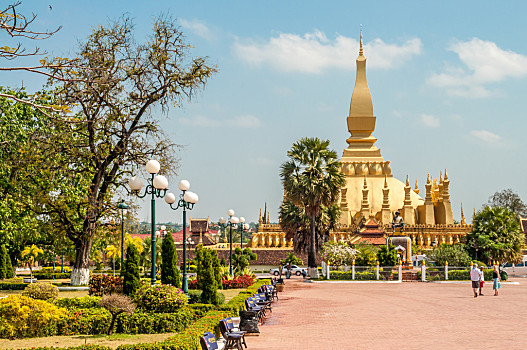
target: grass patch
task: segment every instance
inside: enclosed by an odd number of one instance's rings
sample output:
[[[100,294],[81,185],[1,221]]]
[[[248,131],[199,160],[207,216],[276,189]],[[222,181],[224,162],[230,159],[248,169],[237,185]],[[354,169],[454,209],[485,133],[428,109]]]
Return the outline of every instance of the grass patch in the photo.
[[[38,347],[67,347],[78,346],[86,344],[99,345],[107,346],[115,350],[119,346],[124,344],[147,343],[151,343],[159,341],[163,341],[168,338],[175,335],[177,333],[164,333],[162,334],[149,334],[139,335],[115,334],[110,336],[98,335],[85,335],[63,336],[58,336],[39,338],[31,338],[10,340],[6,339],[0,339],[0,349],[14,349]]]
[[[225,300],[226,302],[228,301],[239,294],[241,291],[246,290],[243,288],[239,289],[239,288],[237,289],[232,289],[218,290],[218,292],[223,294],[225,296]]]

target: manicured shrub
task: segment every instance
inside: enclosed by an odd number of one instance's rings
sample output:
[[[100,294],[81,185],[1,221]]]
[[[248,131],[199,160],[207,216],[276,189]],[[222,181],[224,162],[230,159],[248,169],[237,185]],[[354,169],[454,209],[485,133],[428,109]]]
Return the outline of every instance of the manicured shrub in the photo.
[[[33,275],[34,278],[41,279],[66,279],[71,277],[71,273],[50,273],[34,272]]]
[[[131,315],[122,314],[117,317],[116,332],[130,334],[152,334],[159,333],[178,332],[183,330],[190,326],[197,318],[197,314],[194,310],[184,307],[175,312],[171,313],[136,312]]]
[[[57,287],[49,283],[33,283],[26,286],[22,295],[36,299],[42,300],[55,299],[58,297],[58,293],[59,291]]]
[[[78,309],[73,309],[67,310],[67,317],[61,321],[58,334],[66,335],[87,334],[93,335],[102,334],[106,334],[111,323],[112,316],[110,312],[104,308],[98,307],[100,308]]]
[[[99,303],[101,307],[105,308],[107,310],[111,313],[112,317],[111,323],[108,330],[108,336],[112,333],[115,322],[117,316],[123,313],[128,314],[133,314],[136,306],[132,300],[128,296],[119,294],[112,294],[103,296]]]
[[[171,350],[197,350],[201,349],[200,340],[204,333],[209,331],[215,333],[218,326],[219,321],[227,316],[227,312],[211,311],[203,317],[189,326],[183,331],[168,339],[162,342],[152,343],[143,343],[120,345],[116,350],[156,350],[160,349]]]
[[[7,278],[6,263],[7,255],[7,251],[5,248],[5,246],[1,246],[0,249],[0,281],[1,279],[5,279]]]
[[[190,309],[195,313],[198,318],[202,317],[209,312],[216,309],[216,306],[209,304],[196,303],[194,304],[189,304],[188,307]]]
[[[42,267],[40,271],[42,273],[71,273],[72,271],[72,269],[68,266],[64,266],[64,272],[62,272],[62,267],[60,266],[54,266],[56,267],[51,266],[49,267]]]
[[[53,301],[55,305],[69,309],[72,308],[86,309],[91,308],[98,308],[101,297],[89,296],[84,297],[64,298],[59,298]]]
[[[201,303],[201,297],[202,291],[200,290],[189,290],[188,295],[188,304],[190,305],[192,304]],[[221,305],[225,303],[225,297],[221,292],[217,292],[217,295],[218,305]]]
[[[161,282],[164,284],[168,284],[181,288],[181,278],[179,270],[177,266],[177,254],[175,244],[173,238],[171,234],[167,234],[162,242],[162,252],[161,275]]]
[[[25,337],[37,337],[53,335],[57,333],[57,325],[66,315],[66,310],[48,302],[31,298],[21,295],[11,295],[6,298],[0,299],[0,337],[4,338]]]
[[[20,283],[4,282],[0,282],[0,290],[24,290],[28,284],[24,283]]]
[[[239,276],[234,279],[230,280],[226,279],[223,279],[222,282],[223,289],[247,288],[253,284],[254,284],[254,280],[251,276],[247,275],[242,275],[244,276]]]
[[[4,278],[6,279],[13,278],[15,274],[14,275],[14,271],[10,256],[9,255],[4,245],[0,249],[3,256],[4,268],[4,274],[5,272]]]
[[[102,296],[106,294],[119,293],[123,293],[123,277],[117,276],[113,277],[108,275],[95,275],[90,277],[88,285],[89,287],[89,295],[98,296]]]
[[[141,283],[139,271],[139,254],[135,245],[136,244],[129,244],[126,251],[126,259],[124,265],[124,270],[122,274],[124,278],[123,281],[123,293],[129,296],[133,295],[141,286]]]
[[[137,306],[146,311],[161,312],[175,312],[185,305],[187,304],[187,297],[181,289],[170,285],[161,285],[149,286],[145,285],[138,290],[134,296],[134,301],[136,302]]]
[[[198,261],[197,276],[197,286],[202,290],[201,299],[201,303],[218,305],[217,295],[217,291],[220,285],[216,274],[219,273],[219,263],[217,263],[218,257],[216,251],[208,248],[201,248],[200,250],[196,249],[196,257]]]

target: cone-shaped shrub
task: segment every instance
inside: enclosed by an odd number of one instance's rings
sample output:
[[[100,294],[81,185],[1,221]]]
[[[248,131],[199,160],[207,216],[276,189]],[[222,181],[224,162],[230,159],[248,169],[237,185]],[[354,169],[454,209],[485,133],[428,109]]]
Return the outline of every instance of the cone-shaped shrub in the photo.
[[[13,265],[12,265],[10,257],[4,245],[0,249],[1,250],[0,255],[2,255],[4,264],[3,263],[4,268],[4,272],[5,274],[4,278],[9,279],[9,278],[13,278],[15,274],[14,273]]]
[[[161,275],[161,282],[164,284],[169,284],[179,288],[181,287],[181,279],[179,270],[177,264],[177,254],[175,244],[172,235],[168,233],[165,237],[162,242],[162,252]]]
[[[217,290],[219,286],[218,280],[216,277],[216,270],[219,270],[218,257],[216,251],[208,248],[203,248],[200,250],[198,266],[199,266],[197,280],[198,278],[198,285],[202,289],[201,302],[207,304],[218,305]]]
[[[140,288],[141,284],[139,272],[139,254],[134,244],[130,244],[127,249],[126,254],[126,259],[124,265],[123,273],[122,274],[124,278],[123,287],[123,294],[130,296],[134,294],[136,290]]]
[[[7,252],[4,246],[1,246],[0,249],[0,280],[6,278],[6,258]]]

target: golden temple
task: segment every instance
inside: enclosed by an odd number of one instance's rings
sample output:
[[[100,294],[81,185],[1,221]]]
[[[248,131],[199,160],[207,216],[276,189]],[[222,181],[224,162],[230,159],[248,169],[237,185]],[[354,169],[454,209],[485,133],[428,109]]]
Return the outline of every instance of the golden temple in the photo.
[[[459,224],[454,223],[449,189],[450,181],[446,170],[439,175],[439,179],[434,179],[428,174],[426,178],[424,200],[420,195],[416,180],[414,189],[410,185],[408,174],[404,183],[393,176],[390,161],[384,160],[379,149],[374,145],[377,139],[372,135],[375,129],[376,119],[373,113],[373,104],[366,77],[366,59],[364,55],[361,29],[359,55],[356,60],[356,80],[351,100],[347,124],[350,135],[340,161],[347,183],[341,190],[340,206],[341,210],[340,224],[338,229],[330,233],[330,239],[355,243],[369,239],[366,232],[370,232],[373,226],[377,226],[377,245],[393,233],[392,222],[396,211],[400,212],[405,224],[404,229],[396,234],[408,237],[413,244],[429,249],[435,244],[455,244],[472,229],[472,225],[467,225],[461,208],[461,219]],[[266,209],[263,218],[260,212],[258,233],[253,234],[251,246],[255,248],[290,248],[293,243],[286,240],[279,224],[270,224]],[[369,230],[363,230],[367,224]]]

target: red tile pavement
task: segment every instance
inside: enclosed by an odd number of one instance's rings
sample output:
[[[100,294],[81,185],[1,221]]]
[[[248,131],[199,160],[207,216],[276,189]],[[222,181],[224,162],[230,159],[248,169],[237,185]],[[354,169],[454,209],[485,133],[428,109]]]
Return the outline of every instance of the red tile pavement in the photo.
[[[279,294],[280,299],[274,305],[272,314],[260,328],[260,336],[247,337],[248,350],[299,349],[527,349],[527,335],[524,329],[527,325],[527,279],[515,279],[520,285],[503,284],[499,297],[494,297],[490,283],[484,287],[484,296],[474,298],[469,284],[446,284],[411,282],[395,284],[306,283],[298,278],[286,281],[285,291]]]

